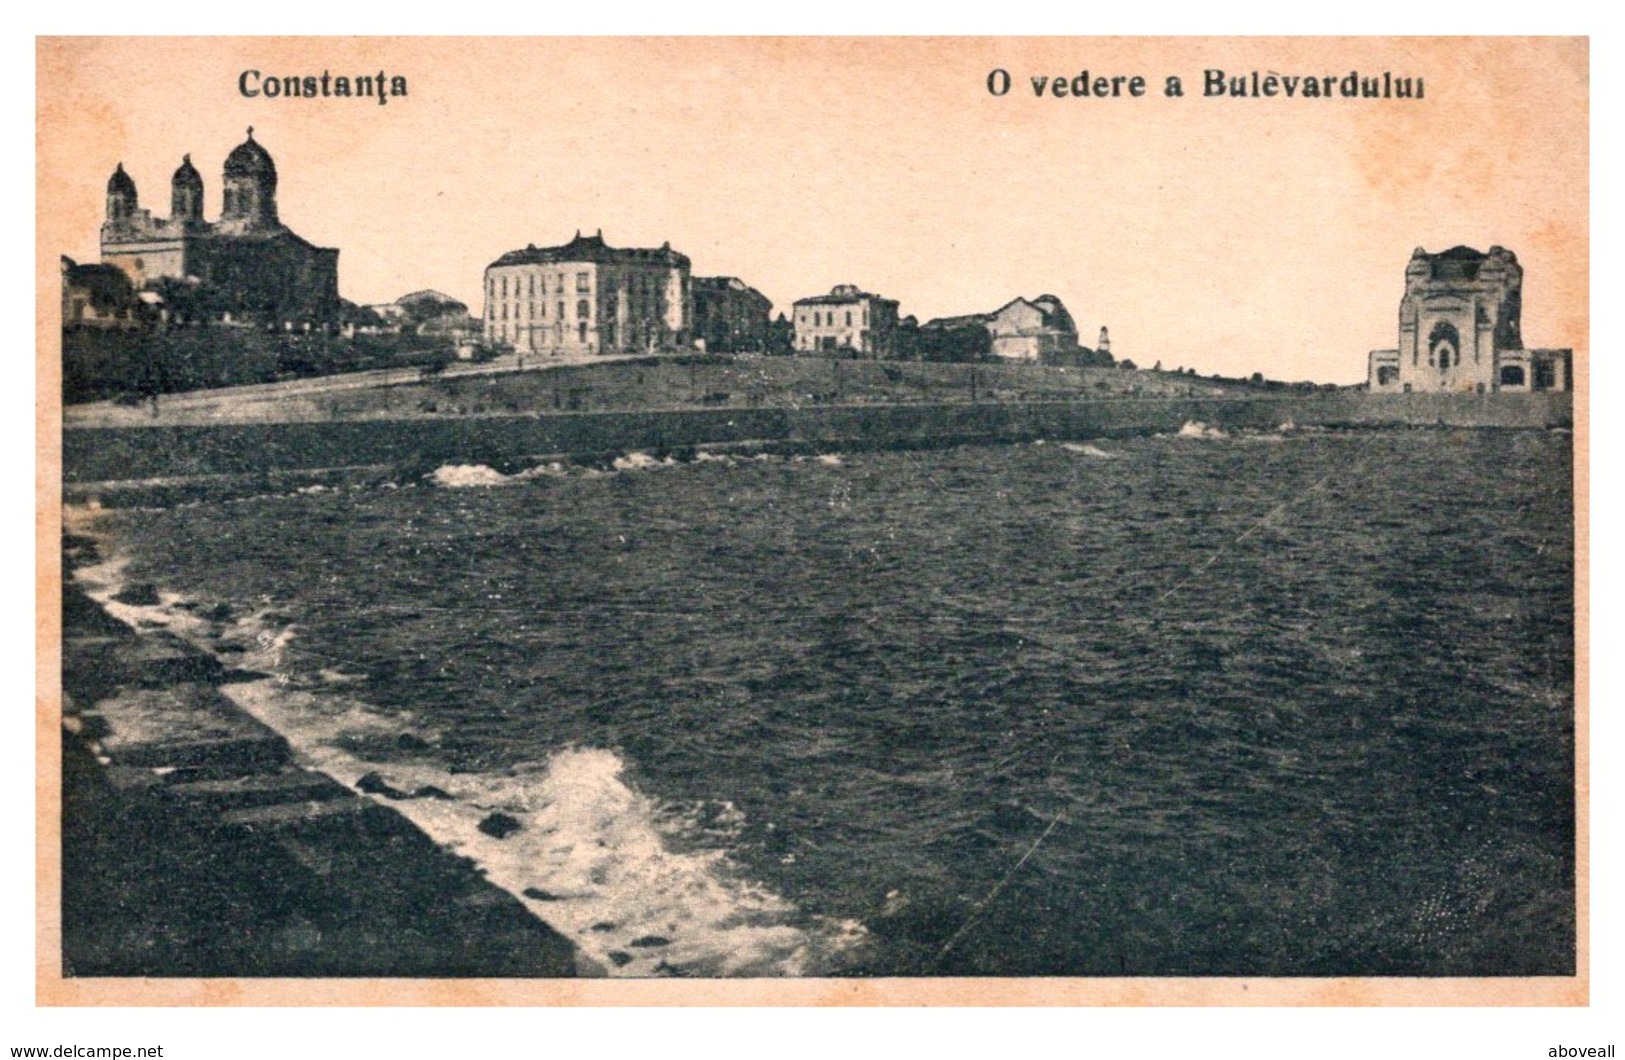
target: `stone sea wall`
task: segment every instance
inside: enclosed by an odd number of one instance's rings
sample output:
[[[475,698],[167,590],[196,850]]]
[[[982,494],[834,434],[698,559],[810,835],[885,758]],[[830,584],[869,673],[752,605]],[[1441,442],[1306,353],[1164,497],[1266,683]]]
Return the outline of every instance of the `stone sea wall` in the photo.
[[[69,580],[63,593],[62,886],[62,973],[68,977],[306,977],[310,976],[569,977],[581,971],[574,946],[484,877],[470,862],[440,847],[390,807],[294,761],[287,742],[237,706],[221,690],[226,683],[264,677],[237,671],[161,629],[135,629],[112,617]],[[67,566],[95,546],[71,538]]]
[[[711,409],[411,418],[340,421],[69,429],[62,439],[65,484],[216,475],[298,472],[383,465],[432,468],[443,463],[509,464],[550,456],[673,450],[701,445],[760,444],[817,449],[896,448],[1117,436],[1176,431],[1189,421],[1229,429],[1273,429],[1285,423],[1324,427],[1431,426],[1538,429],[1572,426],[1571,394],[1372,394],[1350,392],[1278,397],[1124,399],[1080,401],[824,406],[807,408]]]

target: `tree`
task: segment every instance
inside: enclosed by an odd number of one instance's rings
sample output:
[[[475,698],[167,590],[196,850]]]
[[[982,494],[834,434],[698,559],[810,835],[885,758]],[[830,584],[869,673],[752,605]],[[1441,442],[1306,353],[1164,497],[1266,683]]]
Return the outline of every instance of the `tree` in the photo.
[[[927,361],[958,363],[974,363],[994,360],[991,350],[991,337],[987,329],[979,325],[973,324],[967,326],[943,328],[921,328],[918,333],[917,341],[920,360]]]

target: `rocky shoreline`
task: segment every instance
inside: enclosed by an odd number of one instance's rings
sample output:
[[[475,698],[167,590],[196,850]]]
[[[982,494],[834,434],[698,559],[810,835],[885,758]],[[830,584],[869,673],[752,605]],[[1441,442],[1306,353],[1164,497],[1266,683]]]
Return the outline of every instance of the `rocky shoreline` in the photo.
[[[573,944],[530,913],[517,898],[487,881],[470,861],[444,850],[388,805],[294,761],[286,740],[230,702],[221,685],[264,676],[235,670],[163,629],[135,629],[112,616],[73,582],[73,569],[96,561],[94,540],[70,535],[64,539],[62,738],[62,974],[66,977],[565,977],[584,972]]]

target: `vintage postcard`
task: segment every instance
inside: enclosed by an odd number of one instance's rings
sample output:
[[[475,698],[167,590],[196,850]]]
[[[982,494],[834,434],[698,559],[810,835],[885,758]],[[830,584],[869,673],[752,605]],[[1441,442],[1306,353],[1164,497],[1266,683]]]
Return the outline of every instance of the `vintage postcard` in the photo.
[[[40,622],[38,1002],[45,1005],[216,1004],[1587,1004],[1589,988],[1584,614],[1589,248],[1588,41],[1578,38],[150,38],[44,38],[37,43]]]

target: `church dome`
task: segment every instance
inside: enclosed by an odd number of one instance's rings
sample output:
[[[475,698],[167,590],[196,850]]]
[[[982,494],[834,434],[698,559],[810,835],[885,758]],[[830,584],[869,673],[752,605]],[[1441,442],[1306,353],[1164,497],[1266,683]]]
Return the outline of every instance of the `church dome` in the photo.
[[[177,188],[185,188],[202,189],[202,178],[198,171],[191,163],[189,153],[183,157],[183,163],[175,172],[172,178],[172,185]]]
[[[118,194],[134,198],[136,194],[136,188],[132,178],[123,169],[121,161],[115,171],[110,177],[107,186],[108,195]]]
[[[234,149],[227,157],[224,164],[224,174],[227,178],[236,177],[264,177],[274,184],[276,177],[276,169],[270,154],[252,137],[252,126],[248,131],[248,139]]]

